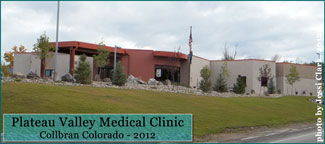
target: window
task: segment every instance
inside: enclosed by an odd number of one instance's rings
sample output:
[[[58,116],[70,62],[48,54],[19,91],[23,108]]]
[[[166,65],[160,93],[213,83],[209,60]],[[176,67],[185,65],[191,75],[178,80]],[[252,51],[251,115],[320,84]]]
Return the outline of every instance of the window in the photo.
[[[46,69],[45,72],[45,76],[48,77],[52,77],[52,74],[53,70],[51,69]]]
[[[155,70],[154,68],[155,74],[155,79],[159,81],[164,81],[168,79],[169,80],[172,82],[180,83],[180,69],[179,67],[171,66],[159,65],[155,65]]]
[[[261,86],[266,87],[267,85],[267,81],[268,81],[267,77],[261,77]]]

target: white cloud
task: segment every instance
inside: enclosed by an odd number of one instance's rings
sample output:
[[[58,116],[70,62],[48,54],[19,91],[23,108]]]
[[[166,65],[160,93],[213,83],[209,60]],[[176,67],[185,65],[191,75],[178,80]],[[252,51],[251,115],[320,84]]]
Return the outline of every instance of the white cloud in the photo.
[[[189,26],[193,25],[193,46],[194,54],[209,59],[221,59],[225,41],[228,43],[232,51],[234,45],[238,43],[238,58],[261,58],[270,59],[273,55],[277,54],[281,55],[284,59],[295,59],[298,57],[303,61],[311,61],[315,59],[316,34],[320,32],[324,32],[324,7],[323,2],[66,2],[61,2],[60,25],[59,41],[71,41],[75,40],[93,43],[97,43],[103,39],[107,45],[113,46],[116,45],[128,48],[161,50],[168,51],[174,51],[180,46],[181,52],[188,53],[188,46]],[[56,7],[56,2],[1,2],[1,33],[2,37],[1,42],[1,53],[8,51],[15,45],[24,45],[30,50],[38,37],[45,31],[49,36],[51,41],[55,41]]]

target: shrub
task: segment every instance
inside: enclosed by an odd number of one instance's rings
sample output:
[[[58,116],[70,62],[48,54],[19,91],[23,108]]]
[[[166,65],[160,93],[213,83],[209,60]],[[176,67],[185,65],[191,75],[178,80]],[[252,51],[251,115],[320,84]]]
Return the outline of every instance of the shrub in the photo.
[[[86,84],[90,84],[91,82],[91,70],[90,65],[86,60],[87,58],[85,54],[84,54],[79,57],[79,59],[80,61],[78,66],[75,72],[75,77],[77,82],[79,83]]]
[[[14,80],[16,81],[14,82],[21,82],[23,80],[19,78],[18,78]]]
[[[200,82],[200,89],[204,92],[209,92],[211,89],[211,81],[209,80],[210,78],[211,72],[208,67],[207,65],[202,68],[200,73],[201,75],[202,80]]]
[[[233,92],[237,94],[244,94],[245,92],[246,85],[241,77],[242,76],[238,76],[236,84],[234,84]]]
[[[120,60],[117,64],[116,70],[113,72],[113,77],[112,82],[114,85],[123,86],[126,82],[126,74],[124,72],[121,61]]]
[[[219,76],[213,88],[215,91],[220,92],[227,92],[228,91],[227,87],[227,83],[223,75],[221,74],[219,74]]]
[[[10,76],[10,72],[8,66],[7,66],[3,64],[1,66],[1,71],[4,75],[6,77]]]
[[[274,85],[273,77],[272,79],[271,77],[268,85],[268,94],[274,94],[276,89]]]

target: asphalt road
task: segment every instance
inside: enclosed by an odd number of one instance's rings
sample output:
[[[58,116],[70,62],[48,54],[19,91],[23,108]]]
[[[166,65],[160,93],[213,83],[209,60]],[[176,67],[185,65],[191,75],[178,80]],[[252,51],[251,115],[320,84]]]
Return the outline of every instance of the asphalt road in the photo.
[[[316,131],[316,127],[307,127],[309,128],[299,129],[295,129],[282,132],[278,133],[270,133],[262,136],[258,136],[252,137],[243,138],[237,141],[237,142],[242,143],[317,143],[317,140],[315,136],[317,129]],[[324,137],[324,132],[323,134],[323,139]]]

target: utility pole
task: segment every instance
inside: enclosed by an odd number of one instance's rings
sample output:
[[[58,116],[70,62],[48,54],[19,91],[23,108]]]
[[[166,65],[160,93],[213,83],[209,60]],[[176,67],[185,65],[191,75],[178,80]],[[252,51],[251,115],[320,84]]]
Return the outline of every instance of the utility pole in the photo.
[[[56,33],[56,43],[55,56],[54,67],[55,67],[54,72],[54,76],[53,78],[55,82],[57,79],[57,69],[58,71],[57,65],[58,45],[58,37],[59,33],[58,35],[59,29],[59,15],[60,5],[60,1],[58,1],[57,6],[57,18]]]

